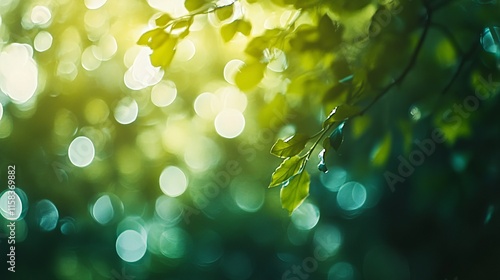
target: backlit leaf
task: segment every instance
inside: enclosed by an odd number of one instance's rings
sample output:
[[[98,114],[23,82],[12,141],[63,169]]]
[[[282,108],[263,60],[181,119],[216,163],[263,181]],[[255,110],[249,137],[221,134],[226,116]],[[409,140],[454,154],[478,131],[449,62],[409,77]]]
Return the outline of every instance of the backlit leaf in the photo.
[[[390,133],[386,133],[385,137],[374,147],[372,151],[371,156],[372,161],[375,166],[380,166],[384,165],[388,158],[390,154],[391,150],[392,138]]]
[[[337,121],[342,121],[347,119],[348,118],[360,113],[360,109],[357,107],[351,106],[346,104],[342,104],[344,105],[339,106],[332,110],[332,111],[323,124],[323,128]]]
[[[163,14],[155,20],[156,25],[159,26],[164,26],[168,24],[173,18],[168,14],[164,13],[166,14]]]
[[[298,133],[298,134],[292,136],[284,140],[280,139],[274,144],[271,150],[271,154],[275,155],[282,158],[293,156],[299,154],[303,150],[309,139],[309,137],[303,134]]]
[[[152,65],[156,67],[167,67],[171,62],[175,53],[178,38],[172,37],[171,38],[167,40],[159,47],[153,50],[153,52],[150,57]]]
[[[335,128],[329,137],[329,143],[332,148],[336,151],[338,151],[339,148],[342,143],[344,138],[343,131],[343,125],[345,124],[341,123],[336,129]]]
[[[276,169],[272,175],[271,182],[269,188],[278,186],[283,184],[293,176],[299,173],[302,169],[307,159],[304,157],[293,156],[284,160]]]
[[[234,22],[227,24],[221,27],[220,32],[221,30],[221,35],[224,41],[224,42],[228,42],[233,38],[237,31],[238,27],[238,21],[234,21]]]
[[[141,35],[137,42],[138,45],[149,45],[153,37],[163,32],[163,29],[159,28],[155,28],[157,29],[150,30]]]
[[[309,195],[310,179],[308,172],[304,170],[304,171],[298,174],[291,179],[287,185],[281,188],[280,195],[282,207],[288,211],[290,215],[300,206]]]
[[[233,5],[229,5],[217,9],[215,10],[215,14],[220,21],[223,21],[230,18],[233,14]]]
[[[191,12],[194,11],[195,11],[203,7],[208,1],[204,0],[185,0],[184,5],[187,10]]]
[[[252,28],[251,22],[243,20],[238,20],[238,32],[239,32],[246,36],[249,36],[251,32]]]
[[[266,64],[264,64],[256,60],[255,62],[242,66],[235,76],[235,82],[239,89],[243,91],[247,91],[252,89],[258,85],[264,76],[264,72],[266,68]]]

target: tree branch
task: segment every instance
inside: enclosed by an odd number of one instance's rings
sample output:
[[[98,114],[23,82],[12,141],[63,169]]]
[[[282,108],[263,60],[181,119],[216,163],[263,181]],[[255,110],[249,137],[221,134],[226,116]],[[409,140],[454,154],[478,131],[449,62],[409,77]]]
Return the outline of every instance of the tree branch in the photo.
[[[409,62],[399,77],[391,83],[384,88],[364,109],[354,116],[362,115],[372,107],[375,103],[395,86],[399,84],[403,81],[410,71],[413,68],[420,53],[424,42],[427,36],[429,29],[431,21],[432,11],[426,3],[424,4],[426,11],[426,17],[423,31],[412,55]]]

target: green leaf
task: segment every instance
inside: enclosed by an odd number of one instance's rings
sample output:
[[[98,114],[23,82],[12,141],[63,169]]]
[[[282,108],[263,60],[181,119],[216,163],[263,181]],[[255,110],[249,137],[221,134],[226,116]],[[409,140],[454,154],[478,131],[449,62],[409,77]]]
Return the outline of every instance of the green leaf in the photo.
[[[155,20],[156,25],[160,27],[166,26],[173,18],[168,14],[164,13],[166,14],[163,14]]]
[[[292,136],[284,140],[280,139],[274,144],[271,150],[271,154],[272,154],[278,157],[285,158],[297,155],[303,150],[309,139],[309,137],[303,134],[298,133],[298,134]]]
[[[340,106],[339,106],[332,110],[330,114],[324,122],[322,127],[326,127],[337,121],[342,121],[347,119],[348,118],[360,113],[360,109],[357,107],[345,104]]]
[[[251,23],[247,21],[241,20],[236,20],[232,22],[221,27],[221,35],[224,41],[224,42],[228,42],[235,36],[236,32],[239,32],[246,36],[249,36],[252,28]]]
[[[179,29],[189,29],[189,28],[192,24],[194,19],[193,17],[189,17],[188,19],[175,22],[172,26],[172,30]]]
[[[163,29],[161,28],[155,28],[157,29],[150,30],[141,35],[137,42],[138,45],[149,45],[152,39],[153,38],[157,35],[163,32]]]
[[[167,67],[171,62],[175,53],[177,44],[178,38],[174,37],[170,37],[169,39],[165,41],[162,45],[157,48],[153,49],[153,53],[150,56],[152,65],[156,67]]]
[[[270,47],[270,40],[278,36],[283,30],[278,28],[277,29],[273,29],[267,30],[266,31],[262,36],[256,37],[249,42],[246,47],[245,52],[250,55],[256,58],[261,58],[264,50]]]
[[[184,5],[186,9],[190,12],[192,12],[197,10],[203,7],[208,1],[204,0],[185,0]]]
[[[287,181],[293,176],[297,174],[302,170],[304,165],[307,160],[306,157],[293,156],[284,160],[276,169],[275,172],[273,172],[269,188],[275,187],[281,185]]]
[[[372,151],[371,156],[372,161],[375,166],[380,166],[384,165],[388,158],[390,154],[391,150],[392,138],[390,133],[386,133],[385,137],[374,147]]]
[[[235,76],[235,82],[239,89],[243,91],[247,91],[252,89],[259,84],[264,76],[264,72],[266,68],[266,64],[257,61],[249,64],[246,64],[239,69]]]
[[[215,10],[215,14],[220,21],[223,21],[229,19],[233,14],[233,5],[229,5],[217,9]]]
[[[238,27],[238,21],[234,21],[221,27],[221,34],[222,38],[226,43],[230,41],[233,38],[237,31]]]
[[[298,174],[289,181],[288,185],[281,188],[280,195],[282,207],[288,211],[290,215],[300,206],[309,195],[310,179],[308,172],[304,170],[304,171]]]
[[[243,20],[238,20],[238,32],[239,32],[246,36],[249,36],[251,32],[252,28],[251,22]]]
[[[343,125],[345,124],[341,123],[336,129],[335,128],[329,137],[329,143],[332,148],[336,151],[338,151],[339,148],[343,141],[344,137],[343,130]]]

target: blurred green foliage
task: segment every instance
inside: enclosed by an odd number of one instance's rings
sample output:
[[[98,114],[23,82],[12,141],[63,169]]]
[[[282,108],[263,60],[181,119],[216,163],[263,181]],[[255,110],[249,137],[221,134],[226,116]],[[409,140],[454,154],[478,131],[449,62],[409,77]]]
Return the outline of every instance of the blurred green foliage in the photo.
[[[324,1],[315,0],[231,1],[188,0],[184,1],[41,0],[15,1],[0,2],[0,168],[0,179],[6,185],[7,165],[16,164],[16,182],[23,211],[17,222],[17,279],[454,279],[489,279],[500,275],[496,264],[500,256],[498,206],[499,156],[496,114],[500,78],[499,3],[495,1],[452,0]],[[0,233],[7,234],[7,219],[2,218]],[[7,252],[6,239],[0,239],[0,253]]]

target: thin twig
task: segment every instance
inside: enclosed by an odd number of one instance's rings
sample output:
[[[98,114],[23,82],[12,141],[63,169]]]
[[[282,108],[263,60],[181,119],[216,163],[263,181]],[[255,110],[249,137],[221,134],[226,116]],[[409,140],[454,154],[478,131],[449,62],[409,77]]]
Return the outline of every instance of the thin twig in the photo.
[[[429,29],[431,21],[432,10],[428,6],[427,4],[424,4],[426,11],[426,19],[423,32],[413,53],[411,57],[409,62],[399,77],[391,83],[384,88],[367,106],[356,115],[354,116],[362,115],[368,110],[383,96],[388,92],[395,86],[399,84],[403,81],[410,71],[413,68],[420,53],[424,42],[427,36]]]
[[[463,55],[459,64],[454,74],[442,91],[441,94],[443,95],[447,93],[458,77],[462,69],[465,64],[475,52],[480,44],[478,43],[480,42],[475,42],[471,47],[467,53]]]

